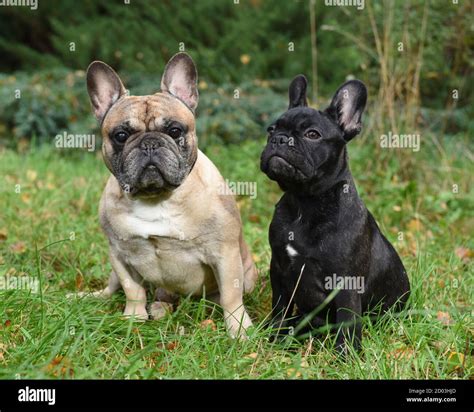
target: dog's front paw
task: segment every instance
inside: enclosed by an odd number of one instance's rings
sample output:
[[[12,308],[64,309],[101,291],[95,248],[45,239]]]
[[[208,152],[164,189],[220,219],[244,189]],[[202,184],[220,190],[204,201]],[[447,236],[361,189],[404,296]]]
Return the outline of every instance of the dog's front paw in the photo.
[[[244,312],[241,321],[240,321],[235,317],[233,315],[229,315],[226,319],[226,326],[229,336],[233,339],[248,340],[247,329],[253,326],[252,322],[250,318],[246,312]]]
[[[138,321],[144,321],[149,319],[149,316],[144,303],[131,302],[127,302],[123,315],[126,318],[133,318],[133,320]]]

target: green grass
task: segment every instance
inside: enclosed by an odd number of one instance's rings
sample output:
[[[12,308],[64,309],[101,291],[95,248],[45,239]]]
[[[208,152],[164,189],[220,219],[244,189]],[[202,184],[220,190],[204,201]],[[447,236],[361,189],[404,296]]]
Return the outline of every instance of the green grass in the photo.
[[[0,275],[37,277],[42,286],[39,294],[17,289],[0,291],[0,378],[186,378],[273,379],[277,378],[330,379],[467,378],[473,374],[472,350],[473,230],[472,158],[473,144],[466,138],[455,137],[442,142],[442,152],[427,140],[419,153],[405,152],[412,160],[410,170],[402,170],[394,151],[381,152],[365,137],[350,143],[351,166],[361,195],[384,231],[399,252],[408,271],[413,291],[408,310],[400,314],[387,314],[378,324],[364,318],[362,351],[343,360],[335,353],[331,336],[303,342],[269,343],[268,332],[260,326],[270,310],[271,293],[268,272],[270,255],[267,232],[274,205],[281,195],[277,187],[259,171],[259,156],[264,142],[250,142],[237,146],[211,146],[205,151],[230,181],[257,181],[258,193],[257,199],[239,198],[245,236],[251,248],[261,274],[256,290],[244,300],[256,325],[245,343],[227,338],[220,309],[204,301],[184,299],[174,313],[158,321],[135,323],[121,318],[125,298],[121,292],[108,301],[90,299],[68,300],[65,294],[77,290],[97,289],[105,284],[110,268],[107,256],[107,242],[99,227],[97,212],[99,196],[109,174],[98,155],[87,153],[61,153],[47,147],[29,149],[23,155],[9,150],[0,151],[1,193],[0,232]],[[206,318],[214,321],[217,330],[200,325]],[[472,252],[462,260],[456,250],[462,247]],[[459,193],[453,193],[452,184],[458,184]],[[21,193],[15,193],[16,184],[21,185]]]

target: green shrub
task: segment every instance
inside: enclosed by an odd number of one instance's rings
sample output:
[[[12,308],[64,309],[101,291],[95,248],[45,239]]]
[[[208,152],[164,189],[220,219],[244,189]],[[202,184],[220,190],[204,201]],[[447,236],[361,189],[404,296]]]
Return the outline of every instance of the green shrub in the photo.
[[[52,142],[55,136],[65,131],[69,134],[88,134],[93,132],[100,135],[97,124],[91,112],[85,85],[85,71],[71,71],[64,69],[40,71],[34,75],[19,72],[14,75],[0,75],[0,139],[4,141],[15,140],[20,138],[35,139],[41,143]],[[222,87],[201,82],[201,90],[197,124],[199,137],[202,147],[212,142],[227,143],[237,143],[247,139],[254,139],[264,135],[266,126],[269,122],[286,108],[286,95],[272,90],[267,83],[244,83],[240,89],[234,89],[230,86]],[[160,77],[155,75],[130,75],[120,73],[132,94],[142,95],[154,93],[159,90]],[[235,91],[238,90],[239,98],[234,98]]]

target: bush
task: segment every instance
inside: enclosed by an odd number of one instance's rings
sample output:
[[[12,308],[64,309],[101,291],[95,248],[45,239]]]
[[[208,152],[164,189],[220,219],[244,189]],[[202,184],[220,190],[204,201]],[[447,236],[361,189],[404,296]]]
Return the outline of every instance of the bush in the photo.
[[[8,141],[10,137],[16,140],[21,138],[34,139],[41,143],[52,142],[56,135],[65,131],[69,134],[88,134],[93,132],[100,136],[97,124],[91,112],[85,84],[85,71],[71,71],[63,69],[41,71],[32,76],[21,72],[11,75],[0,75],[0,139]],[[256,138],[264,135],[266,126],[279,113],[283,112],[287,104],[286,95],[272,91],[268,82],[255,82],[243,84],[241,88],[234,89],[230,86],[222,87],[200,82],[201,90],[197,121],[198,135],[202,147],[212,142],[229,143],[237,143],[249,138]],[[126,85],[130,89],[132,94],[150,94],[159,90],[160,76],[151,75],[121,74]],[[233,97],[238,90],[238,98]]]

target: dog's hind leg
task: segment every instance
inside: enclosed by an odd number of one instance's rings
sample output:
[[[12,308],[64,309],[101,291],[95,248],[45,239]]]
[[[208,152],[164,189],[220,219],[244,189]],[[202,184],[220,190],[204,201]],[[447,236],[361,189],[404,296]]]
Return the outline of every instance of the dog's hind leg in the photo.
[[[66,294],[67,298],[71,298],[92,297],[103,298],[105,299],[111,297],[111,295],[121,288],[120,282],[115,272],[112,270],[109,276],[108,285],[103,289],[98,291],[92,292],[79,292]]]

